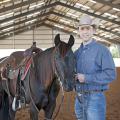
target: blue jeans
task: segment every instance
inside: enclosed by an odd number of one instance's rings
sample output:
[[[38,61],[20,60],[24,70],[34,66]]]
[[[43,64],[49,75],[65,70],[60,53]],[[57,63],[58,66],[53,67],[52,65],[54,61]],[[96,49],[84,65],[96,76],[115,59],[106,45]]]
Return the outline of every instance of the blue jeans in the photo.
[[[75,112],[77,120],[105,120],[106,114],[106,100],[105,96],[103,92],[96,92],[92,93],[89,93],[79,94],[76,96],[75,105]]]

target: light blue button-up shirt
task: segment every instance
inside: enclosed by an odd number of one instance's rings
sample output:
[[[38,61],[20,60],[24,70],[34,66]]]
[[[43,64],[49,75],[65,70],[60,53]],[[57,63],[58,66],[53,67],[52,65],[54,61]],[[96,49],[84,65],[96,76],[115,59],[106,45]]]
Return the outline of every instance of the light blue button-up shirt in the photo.
[[[82,91],[99,90],[107,90],[108,88],[108,84],[116,78],[116,71],[114,62],[111,54],[107,48],[103,45],[99,43],[97,43],[94,39],[92,42],[84,46],[82,43],[79,49],[78,47],[78,49],[75,53],[77,63],[76,65],[77,73],[81,73],[85,75],[85,83],[81,83],[78,81],[77,80],[76,89],[78,91]]]

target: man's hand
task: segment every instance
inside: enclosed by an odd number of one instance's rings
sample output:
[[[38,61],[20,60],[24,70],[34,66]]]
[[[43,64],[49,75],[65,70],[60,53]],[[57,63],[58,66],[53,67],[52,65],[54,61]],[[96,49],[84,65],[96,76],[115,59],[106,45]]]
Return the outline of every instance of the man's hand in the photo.
[[[85,78],[84,74],[78,73],[76,74],[75,75],[75,80],[79,80],[80,83],[84,83],[85,82]]]

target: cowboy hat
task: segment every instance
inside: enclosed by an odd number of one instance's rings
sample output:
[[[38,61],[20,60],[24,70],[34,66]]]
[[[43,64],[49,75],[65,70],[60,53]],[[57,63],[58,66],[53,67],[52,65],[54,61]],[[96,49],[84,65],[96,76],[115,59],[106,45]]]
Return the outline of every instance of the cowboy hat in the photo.
[[[79,26],[88,25],[95,27],[93,28],[98,28],[100,21],[99,19],[95,19],[93,20],[90,16],[86,15],[82,15],[79,22]]]

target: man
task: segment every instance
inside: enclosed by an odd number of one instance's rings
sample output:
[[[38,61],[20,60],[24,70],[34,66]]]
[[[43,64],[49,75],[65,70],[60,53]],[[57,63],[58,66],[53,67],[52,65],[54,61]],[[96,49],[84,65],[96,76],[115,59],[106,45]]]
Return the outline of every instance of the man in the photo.
[[[104,95],[104,91],[108,90],[108,84],[112,82],[115,79],[116,75],[115,66],[111,55],[109,51],[105,46],[101,44],[96,42],[96,40],[92,38],[96,31],[97,26],[90,17],[91,16],[85,15],[83,15],[80,20],[79,25],[79,33],[80,37],[83,41],[81,45],[77,50],[75,53],[77,63],[76,65],[77,73],[75,77],[76,79],[76,90],[77,94],[75,102],[75,112],[77,119],[78,120],[105,120],[106,110],[106,100]]]

